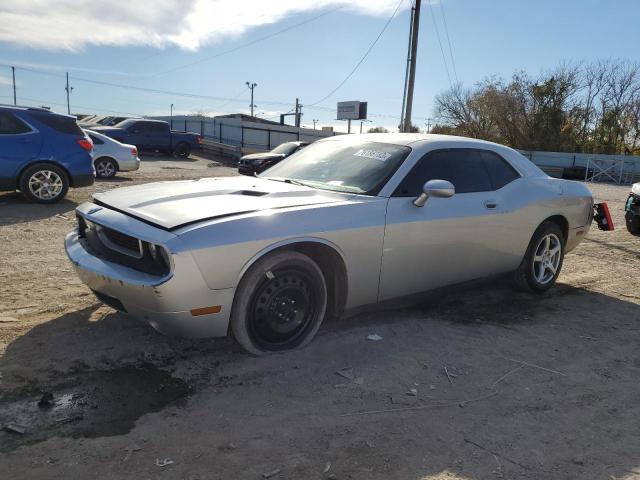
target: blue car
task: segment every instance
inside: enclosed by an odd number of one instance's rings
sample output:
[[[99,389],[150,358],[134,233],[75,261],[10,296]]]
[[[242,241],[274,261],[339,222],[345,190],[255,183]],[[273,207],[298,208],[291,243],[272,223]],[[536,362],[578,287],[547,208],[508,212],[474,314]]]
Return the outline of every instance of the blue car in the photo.
[[[28,199],[40,203],[53,203],[63,199],[70,187],[82,187],[92,185],[95,178],[95,172],[90,152],[94,146],[91,141],[78,126],[75,117],[54,113],[48,110],[39,108],[0,105],[0,191],[9,191],[20,190]]]

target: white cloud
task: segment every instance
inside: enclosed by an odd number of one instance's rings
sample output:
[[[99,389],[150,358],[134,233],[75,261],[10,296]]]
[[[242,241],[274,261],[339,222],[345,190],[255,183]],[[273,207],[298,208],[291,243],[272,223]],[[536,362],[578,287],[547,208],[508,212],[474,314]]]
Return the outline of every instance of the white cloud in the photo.
[[[388,16],[396,7],[399,0],[144,0],[122,1],[70,0],[3,0],[0,4],[0,42],[35,48],[54,50],[80,50],[89,45],[109,45],[113,46],[146,45],[161,47],[175,45],[188,50],[196,50],[206,44],[241,35],[252,28],[277,22],[293,14],[310,11],[317,13],[325,9],[344,7],[343,11],[372,16]],[[406,8],[409,2],[403,2],[402,8]]]
[[[12,85],[12,79],[7,77],[3,76],[0,75],[0,86],[11,85]]]

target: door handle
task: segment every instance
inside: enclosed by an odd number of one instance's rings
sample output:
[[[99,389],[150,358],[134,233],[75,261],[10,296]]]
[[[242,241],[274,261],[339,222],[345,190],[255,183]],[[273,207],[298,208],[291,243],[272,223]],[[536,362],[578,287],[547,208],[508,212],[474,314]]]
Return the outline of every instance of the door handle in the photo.
[[[488,200],[484,202],[485,207],[488,209],[495,209],[497,208],[497,204],[495,201],[491,200]]]

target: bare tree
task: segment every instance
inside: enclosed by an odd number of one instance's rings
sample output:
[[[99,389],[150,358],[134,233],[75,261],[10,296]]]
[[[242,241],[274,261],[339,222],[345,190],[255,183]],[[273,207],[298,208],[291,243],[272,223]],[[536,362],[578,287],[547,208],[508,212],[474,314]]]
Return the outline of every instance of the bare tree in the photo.
[[[435,109],[437,124],[433,131],[451,133],[495,141],[524,149],[568,151],[586,151],[606,153],[623,153],[637,150],[640,139],[638,122],[640,95],[640,67],[635,63],[625,60],[603,60],[586,64],[565,63],[533,79],[525,72],[516,72],[508,82],[494,77],[483,80],[470,89],[458,84],[437,96]]]

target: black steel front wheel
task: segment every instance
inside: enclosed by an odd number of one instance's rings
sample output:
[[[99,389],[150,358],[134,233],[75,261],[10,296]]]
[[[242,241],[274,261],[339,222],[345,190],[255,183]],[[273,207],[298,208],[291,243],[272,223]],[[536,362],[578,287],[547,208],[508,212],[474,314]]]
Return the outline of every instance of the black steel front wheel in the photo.
[[[285,251],[270,255],[258,261],[244,276],[237,291],[231,317],[231,328],[238,342],[249,352],[258,355],[301,347],[310,342],[320,326],[325,315],[327,302],[327,291],[326,284],[322,271],[314,261],[305,255],[292,251]]]

